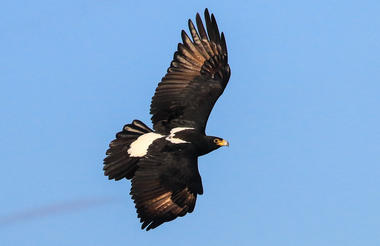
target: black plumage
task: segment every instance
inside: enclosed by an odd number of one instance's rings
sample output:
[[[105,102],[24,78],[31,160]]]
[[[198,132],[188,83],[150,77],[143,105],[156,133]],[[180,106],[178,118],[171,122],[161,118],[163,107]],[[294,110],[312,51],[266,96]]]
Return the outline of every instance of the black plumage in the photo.
[[[211,18],[206,8],[205,13],[206,26],[208,31],[208,36],[205,30],[199,14],[196,15],[196,23],[198,28],[198,32],[190,19],[188,22],[193,42],[182,29],[182,39],[183,43],[178,43],[178,49],[174,56],[166,75],[162,79],[157,88],[152,100],[150,112],[152,115],[153,128],[159,132],[167,133],[172,129],[179,126],[193,127],[204,133],[207,121],[210,113],[216,101],[223,92],[226,86],[230,76],[225,38],[223,32],[220,36],[216,20],[212,14]]]
[[[205,15],[206,30],[198,13],[196,17],[196,28],[191,20],[188,21],[191,38],[183,30],[181,34],[182,40],[166,73],[159,84],[152,99],[150,113],[152,114],[153,130],[140,121],[135,120],[130,124],[125,125],[122,131],[116,134],[116,139],[111,142],[107,151],[107,156],[104,160],[104,173],[111,179],[119,180],[125,178],[132,180],[131,194],[136,206],[137,212],[142,224],[142,229],[149,230],[194,210],[197,195],[203,193],[201,178],[198,169],[198,157],[229,143],[218,137],[205,135],[206,124],[213,106],[224,90],[230,77],[230,69],[228,64],[226,44],[224,34],[220,34],[214,15],[210,15],[206,8]]]

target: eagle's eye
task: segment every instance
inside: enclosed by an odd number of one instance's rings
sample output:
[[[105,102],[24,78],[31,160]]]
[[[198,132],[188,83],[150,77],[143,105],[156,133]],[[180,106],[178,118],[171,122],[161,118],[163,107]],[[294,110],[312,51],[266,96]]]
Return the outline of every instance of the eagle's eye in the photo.
[[[218,142],[219,144],[220,140],[216,138],[212,141],[217,144]]]

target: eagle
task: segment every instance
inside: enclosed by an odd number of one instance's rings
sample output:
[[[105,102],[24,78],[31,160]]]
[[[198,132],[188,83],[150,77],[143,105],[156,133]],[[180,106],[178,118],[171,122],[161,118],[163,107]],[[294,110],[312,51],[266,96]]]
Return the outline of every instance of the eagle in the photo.
[[[206,29],[198,12],[196,16],[196,27],[190,18],[188,23],[191,39],[183,29],[181,33],[182,41],[178,46],[166,74],[158,84],[151,102],[150,111],[153,129],[138,120],[124,126],[121,131],[116,134],[116,139],[110,142],[103,165],[104,175],[117,181],[125,178],[132,181],[130,194],[135,204],[142,229],[150,230],[164,223],[175,219],[193,211],[196,203],[197,195],[203,194],[203,187],[198,168],[198,157],[206,154],[223,146],[228,146],[228,142],[222,138],[213,136],[206,136],[205,129],[210,113],[214,105],[225,89],[230,77],[230,68],[228,64],[227,48],[224,33],[220,33],[214,16],[205,8],[204,15]]]

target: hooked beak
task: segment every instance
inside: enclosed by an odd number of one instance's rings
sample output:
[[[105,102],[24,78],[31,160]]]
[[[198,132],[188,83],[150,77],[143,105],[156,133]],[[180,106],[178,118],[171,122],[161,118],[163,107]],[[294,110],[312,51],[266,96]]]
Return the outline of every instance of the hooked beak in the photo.
[[[219,146],[229,146],[229,142],[223,139],[223,140],[217,143]]]

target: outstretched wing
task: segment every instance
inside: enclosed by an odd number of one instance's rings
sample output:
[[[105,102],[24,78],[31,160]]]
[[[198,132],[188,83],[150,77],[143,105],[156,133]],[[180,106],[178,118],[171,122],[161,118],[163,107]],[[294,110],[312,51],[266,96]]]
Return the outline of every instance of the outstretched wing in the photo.
[[[197,30],[191,20],[188,22],[192,40],[188,36],[184,30],[181,34],[183,43],[178,43],[178,49],[175,54],[167,73],[159,84],[152,99],[150,112],[152,116],[153,127],[157,132],[168,133],[172,128],[184,126],[188,127],[192,127],[204,133],[209,115],[215,103],[224,90],[230,77],[230,69],[228,64],[226,43],[223,33],[220,35],[214,15],[210,16],[207,8],[205,11],[206,32],[199,14],[196,15],[196,20]]]
[[[197,161],[196,157],[192,158],[185,157],[178,153],[163,152],[154,156],[151,155],[146,158],[140,160],[138,164],[138,168],[132,180],[131,196],[134,200],[139,218],[142,223],[142,229],[150,230],[160,225],[165,222],[173,220],[178,217],[192,212],[195,206],[197,194],[202,194],[203,190],[200,176],[198,170]]]

